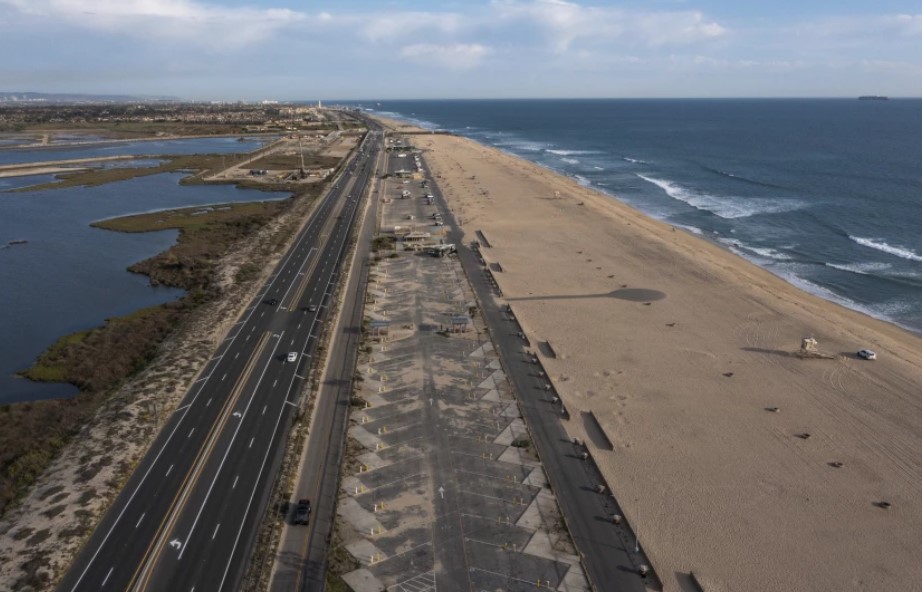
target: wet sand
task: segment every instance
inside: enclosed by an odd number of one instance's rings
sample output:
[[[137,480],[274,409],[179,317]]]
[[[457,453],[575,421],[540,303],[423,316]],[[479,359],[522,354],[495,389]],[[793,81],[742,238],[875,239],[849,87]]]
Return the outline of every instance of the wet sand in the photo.
[[[571,435],[585,439],[668,590],[681,590],[682,574],[694,571],[708,590],[921,590],[922,568],[922,338],[806,293],[718,246],[650,218],[613,199],[528,162],[459,137],[424,135],[409,137],[422,149],[469,243],[481,230],[492,246],[482,251],[487,262],[502,265],[495,277],[533,343],[547,340],[557,357],[538,353],[574,417],[591,410],[614,445],[614,451],[597,447],[577,419],[566,424]],[[804,336],[814,336],[834,360],[802,359],[794,355]],[[866,346],[879,352],[875,363],[858,359],[853,353]]]

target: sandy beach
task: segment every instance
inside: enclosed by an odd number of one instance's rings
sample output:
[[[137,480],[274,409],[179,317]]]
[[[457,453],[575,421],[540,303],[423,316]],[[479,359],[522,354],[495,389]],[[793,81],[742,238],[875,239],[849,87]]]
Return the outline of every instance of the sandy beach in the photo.
[[[539,355],[574,417],[566,426],[571,435],[586,440],[668,590],[681,590],[678,575],[694,572],[707,590],[922,590],[922,388],[922,339],[899,328],[812,296],[709,241],[652,219],[617,201],[531,163],[463,138],[438,135],[410,136],[422,150],[469,243],[479,229],[492,245],[482,251],[486,260],[502,265],[495,277],[533,343],[549,341],[558,356]],[[597,448],[587,434],[579,412],[593,410],[615,446],[613,451]],[[833,359],[802,359],[794,355],[805,336],[813,336]],[[854,355],[861,347],[878,351],[878,361],[864,361]]]

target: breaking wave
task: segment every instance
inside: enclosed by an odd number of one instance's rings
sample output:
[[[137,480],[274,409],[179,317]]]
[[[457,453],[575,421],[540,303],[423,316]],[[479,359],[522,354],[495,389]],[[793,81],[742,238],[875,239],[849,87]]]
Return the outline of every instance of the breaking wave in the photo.
[[[876,262],[845,264],[840,264],[830,263],[826,262],[825,266],[842,271],[850,272],[861,275],[872,275],[876,272],[886,271],[891,268],[891,264]]]
[[[893,255],[911,261],[922,262],[922,255],[920,255],[913,250],[905,247],[891,245],[878,239],[873,239],[853,236],[849,235],[850,239],[860,245]]]
[[[797,210],[802,208],[803,204],[790,199],[760,198],[722,197],[702,193],[683,187],[671,181],[646,176],[638,173],[638,177],[658,187],[671,197],[688,204],[697,209],[710,212],[724,219],[734,219],[763,214],[774,214]]]
[[[559,156],[587,155],[594,154],[601,154],[597,151],[587,150],[574,150],[552,149],[546,149],[546,152]]]

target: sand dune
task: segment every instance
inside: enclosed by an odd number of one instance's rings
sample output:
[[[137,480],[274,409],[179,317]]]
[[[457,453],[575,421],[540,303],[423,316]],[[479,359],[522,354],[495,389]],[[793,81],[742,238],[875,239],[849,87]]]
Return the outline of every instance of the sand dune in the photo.
[[[415,136],[469,242],[480,229],[493,245],[482,252],[489,261],[501,263],[498,282],[532,340],[549,340],[559,357],[543,360],[570,410],[593,410],[615,445],[614,451],[593,451],[669,591],[680,589],[676,573],[696,572],[711,590],[921,590],[922,569],[922,340],[915,335],[810,295],[717,246],[645,216],[616,201],[530,163],[459,137]],[[791,355],[808,334],[818,338],[821,350],[837,355],[835,360],[804,360]],[[876,363],[859,360],[852,353],[865,346],[879,351]],[[567,427],[573,436],[587,437],[577,413]],[[893,505],[887,510],[874,505],[882,500]]]

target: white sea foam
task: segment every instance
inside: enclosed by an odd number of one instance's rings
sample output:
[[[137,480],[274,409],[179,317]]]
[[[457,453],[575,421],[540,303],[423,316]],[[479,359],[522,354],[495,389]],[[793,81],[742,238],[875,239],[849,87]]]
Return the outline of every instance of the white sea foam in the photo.
[[[561,160],[569,164],[573,164],[574,165],[579,164],[580,161],[578,159],[570,158],[562,158]]]
[[[599,171],[606,170],[602,167],[598,166],[593,166],[592,168]]]
[[[743,247],[763,257],[779,261],[787,261],[792,259],[791,256],[775,249],[760,247],[754,247],[743,245]]]
[[[624,161],[636,164],[648,164],[647,161],[624,156],[626,157],[621,157]]]
[[[703,235],[703,231],[699,228],[694,226],[677,224],[673,224],[674,226],[685,229],[693,234],[698,235]]]
[[[724,219],[732,219],[748,217],[753,215],[782,213],[799,209],[803,207],[802,203],[790,199],[760,198],[722,197],[701,193],[684,187],[671,181],[647,176],[637,173],[638,177],[661,188],[670,197],[688,204],[697,209],[710,212]]]
[[[560,156],[585,155],[594,154],[598,154],[601,152],[589,150],[574,150],[552,149],[546,149],[546,152]]]
[[[495,145],[509,148],[513,150],[518,150],[532,152],[539,152],[544,150],[545,144],[537,142],[524,140],[506,140],[497,142]]]
[[[876,272],[886,271],[892,267],[889,263],[874,262],[847,264],[840,264],[830,263],[826,262],[825,266],[843,271],[864,275],[870,275]]]
[[[922,262],[922,255],[920,255],[913,250],[905,247],[891,245],[879,239],[873,239],[853,236],[849,234],[849,238],[860,245],[893,255],[911,261]]]
[[[588,187],[592,184],[591,181],[580,175],[575,175],[574,177],[576,180],[581,186]]]

